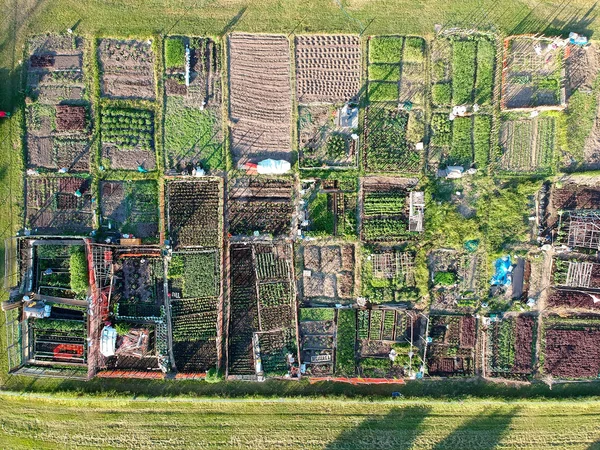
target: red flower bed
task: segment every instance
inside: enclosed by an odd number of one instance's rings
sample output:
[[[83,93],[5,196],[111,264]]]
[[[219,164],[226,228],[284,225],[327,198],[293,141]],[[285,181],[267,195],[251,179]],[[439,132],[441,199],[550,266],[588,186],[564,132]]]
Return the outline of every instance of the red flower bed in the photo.
[[[535,323],[533,318],[529,316],[521,316],[516,319],[515,352],[515,363],[513,368],[513,372],[518,373],[530,373],[532,370],[532,354],[534,323]]]
[[[545,366],[545,372],[553,376],[564,378],[588,378],[597,377],[600,371],[600,347],[598,343],[600,339],[600,331],[596,330],[572,330],[550,329],[546,331]]]

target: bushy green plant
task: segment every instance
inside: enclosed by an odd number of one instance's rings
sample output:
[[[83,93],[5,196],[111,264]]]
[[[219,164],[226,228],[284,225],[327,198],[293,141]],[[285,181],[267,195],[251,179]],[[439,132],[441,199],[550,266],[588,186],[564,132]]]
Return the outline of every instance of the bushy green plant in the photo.
[[[491,103],[492,98],[494,74],[495,56],[495,49],[494,44],[486,39],[480,39],[477,43],[477,66],[475,88],[475,102],[481,105],[486,105]]]
[[[351,376],[355,374],[355,351],[356,329],[356,311],[353,309],[338,309],[337,334],[336,369],[336,374]]]
[[[490,148],[491,118],[490,116],[474,116],[473,135],[474,159],[478,168],[483,168],[487,166],[489,160]]]
[[[472,102],[472,96],[474,85],[475,75],[476,41],[453,41],[452,72],[452,97],[453,104],[458,105],[467,104]]]
[[[434,277],[434,283],[438,285],[446,286],[450,286],[455,284],[457,281],[457,277],[456,273],[452,272],[437,272]]]
[[[324,193],[318,193],[315,197],[309,204],[309,218],[311,222],[311,231],[319,232],[323,232],[329,235],[333,234],[334,228],[334,216],[328,205],[328,194]]]
[[[128,334],[131,330],[131,324],[124,322],[117,322],[114,327],[116,331],[119,336],[124,336]]]
[[[208,383],[217,383],[224,380],[224,373],[220,368],[218,371],[216,367],[213,367],[208,370],[206,375],[205,380]]]
[[[39,330],[51,330],[60,331],[68,333],[74,333],[78,335],[86,330],[86,322],[82,321],[74,320],[65,320],[53,319],[47,318],[49,319],[36,319],[34,323],[34,327]]]
[[[84,297],[86,296],[89,284],[87,259],[83,247],[77,246],[73,246],[70,250],[70,263],[69,265],[70,281],[71,290],[79,297]]]
[[[451,91],[451,87],[450,83],[436,83],[432,89],[432,94],[433,102],[438,105],[446,105],[450,104],[452,95]]]
[[[399,87],[398,83],[384,82],[370,82],[368,86],[368,96],[369,102],[397,102],[399,97]]]
[[[431,143],[435,146],[439,146],[441,147],[450,145],[452,137],[452,122],[448,118],[448,113],[435,113],[432,115],[431,128],[432,134],[431,139]]]
[[[419,63],[423,62],[424,56],[424,50],[425,42],[422,38],[418,37],[409,37],[405,39],[403,58],[404,61],[409,62]]]
[[[396,36],[374,36],[369,41],[369,63],[400,63],[402,56],[402,52],[403,38]]]
[[[165,64],[167,68],[183,68],[185,64],[185,46],[183,40],[180,38],[168,38],[165,42]]]
[[[394,64],[370,64],[368,72],[369,80],[389,81],[393,81],[397,82],[400,78],[400,65]]]
[[[338,133],[333,133],[335,134],[330,135],[327,141],[326,148],[326,152],[328,157],[332,159],[337,159],[344,158],[347,153],[346,144],[346,140],[344,136]]]
[[[454,119],[452,127],[452,143],[448,163],[455,165],[469,166],[473,159],[472,132],[472,122],[471,117],[458,117]]]

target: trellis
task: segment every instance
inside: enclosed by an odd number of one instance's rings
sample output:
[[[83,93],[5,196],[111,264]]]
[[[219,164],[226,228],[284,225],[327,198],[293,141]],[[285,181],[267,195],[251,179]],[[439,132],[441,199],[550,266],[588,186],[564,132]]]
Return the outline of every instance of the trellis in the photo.
[[[590,287],[591,277],[595,264],[587,262],[569,262],[566,280],[566,285],[572,287]]]
[[[424,196],[424,192],[420,191],[411,191],[409,195],[409,201],[410,205],[409,212],[409,231],[418,232],[423,232],[424,212],[425,205]]]
[[[381,278],[392,279],[399,275],[404,275],[407,284],[414,284],[414,257],[412,254],[405,252],[385,252],[385,253],[372,254],[373,268],[373,276],[376,278]]]
[[[600,213],[595,211],[589,211],[587,212],[579,212],[570,215],[568,242],[569,247],[579,247],[588,248],[596,250],[600,250]]]

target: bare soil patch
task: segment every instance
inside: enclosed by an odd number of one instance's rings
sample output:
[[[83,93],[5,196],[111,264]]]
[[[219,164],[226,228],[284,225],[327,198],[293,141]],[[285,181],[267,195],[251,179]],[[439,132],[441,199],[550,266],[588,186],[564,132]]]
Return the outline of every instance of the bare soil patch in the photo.
[[[360,90],[360,79],[362,60],[360,38],[354,35],[300,35],[295,38],[296,48],[296,62],[297,96],[299,103],[323,102],[344,102],[357,97]]]
[[[116,146],[109,144],[102,144],[102,158],[108,159],[109,167],[115,169],[135,170],[140,166],[147,170],[154,170],[156,167],[156,156],[154,151],[137,149],[120,149]]]
[[[230,57],[229,69],[230,97],[230,105],[229,109],[233,158],[236,165],[251,160],[261,160],[267,158],[288,159],[291,148],[291,103],[290,58],[289,42],[284,35],[254,35],[235,33],[230,36],[228,41]]]
[[[101,92],[103,96],[113,98],[142,99],[155,100],[154,59],[151,43],[132,40],[101,39],[99,43],[98,50],[101,78]]]

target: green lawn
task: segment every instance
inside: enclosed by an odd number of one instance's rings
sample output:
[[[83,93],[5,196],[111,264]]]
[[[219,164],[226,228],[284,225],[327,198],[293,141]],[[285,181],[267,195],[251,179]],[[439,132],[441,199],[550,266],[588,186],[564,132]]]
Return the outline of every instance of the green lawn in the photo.
[[[0,395],[3,406],[0,436],[1,448],[219,448],[254,449],[258,448],[351,449],[383,448],[390,449],[471,449],[515,448],[540,449],[558,445],[563,449],[579,449],[596,448],[600,435],[597,418],[600,413],[600,402],[499,402],[471,401],[450,404],[438,401],[416,402],[409,401],[365,402],[302,399],[274,400],[213,400],[98,398],[68,398],[7,395]]]

